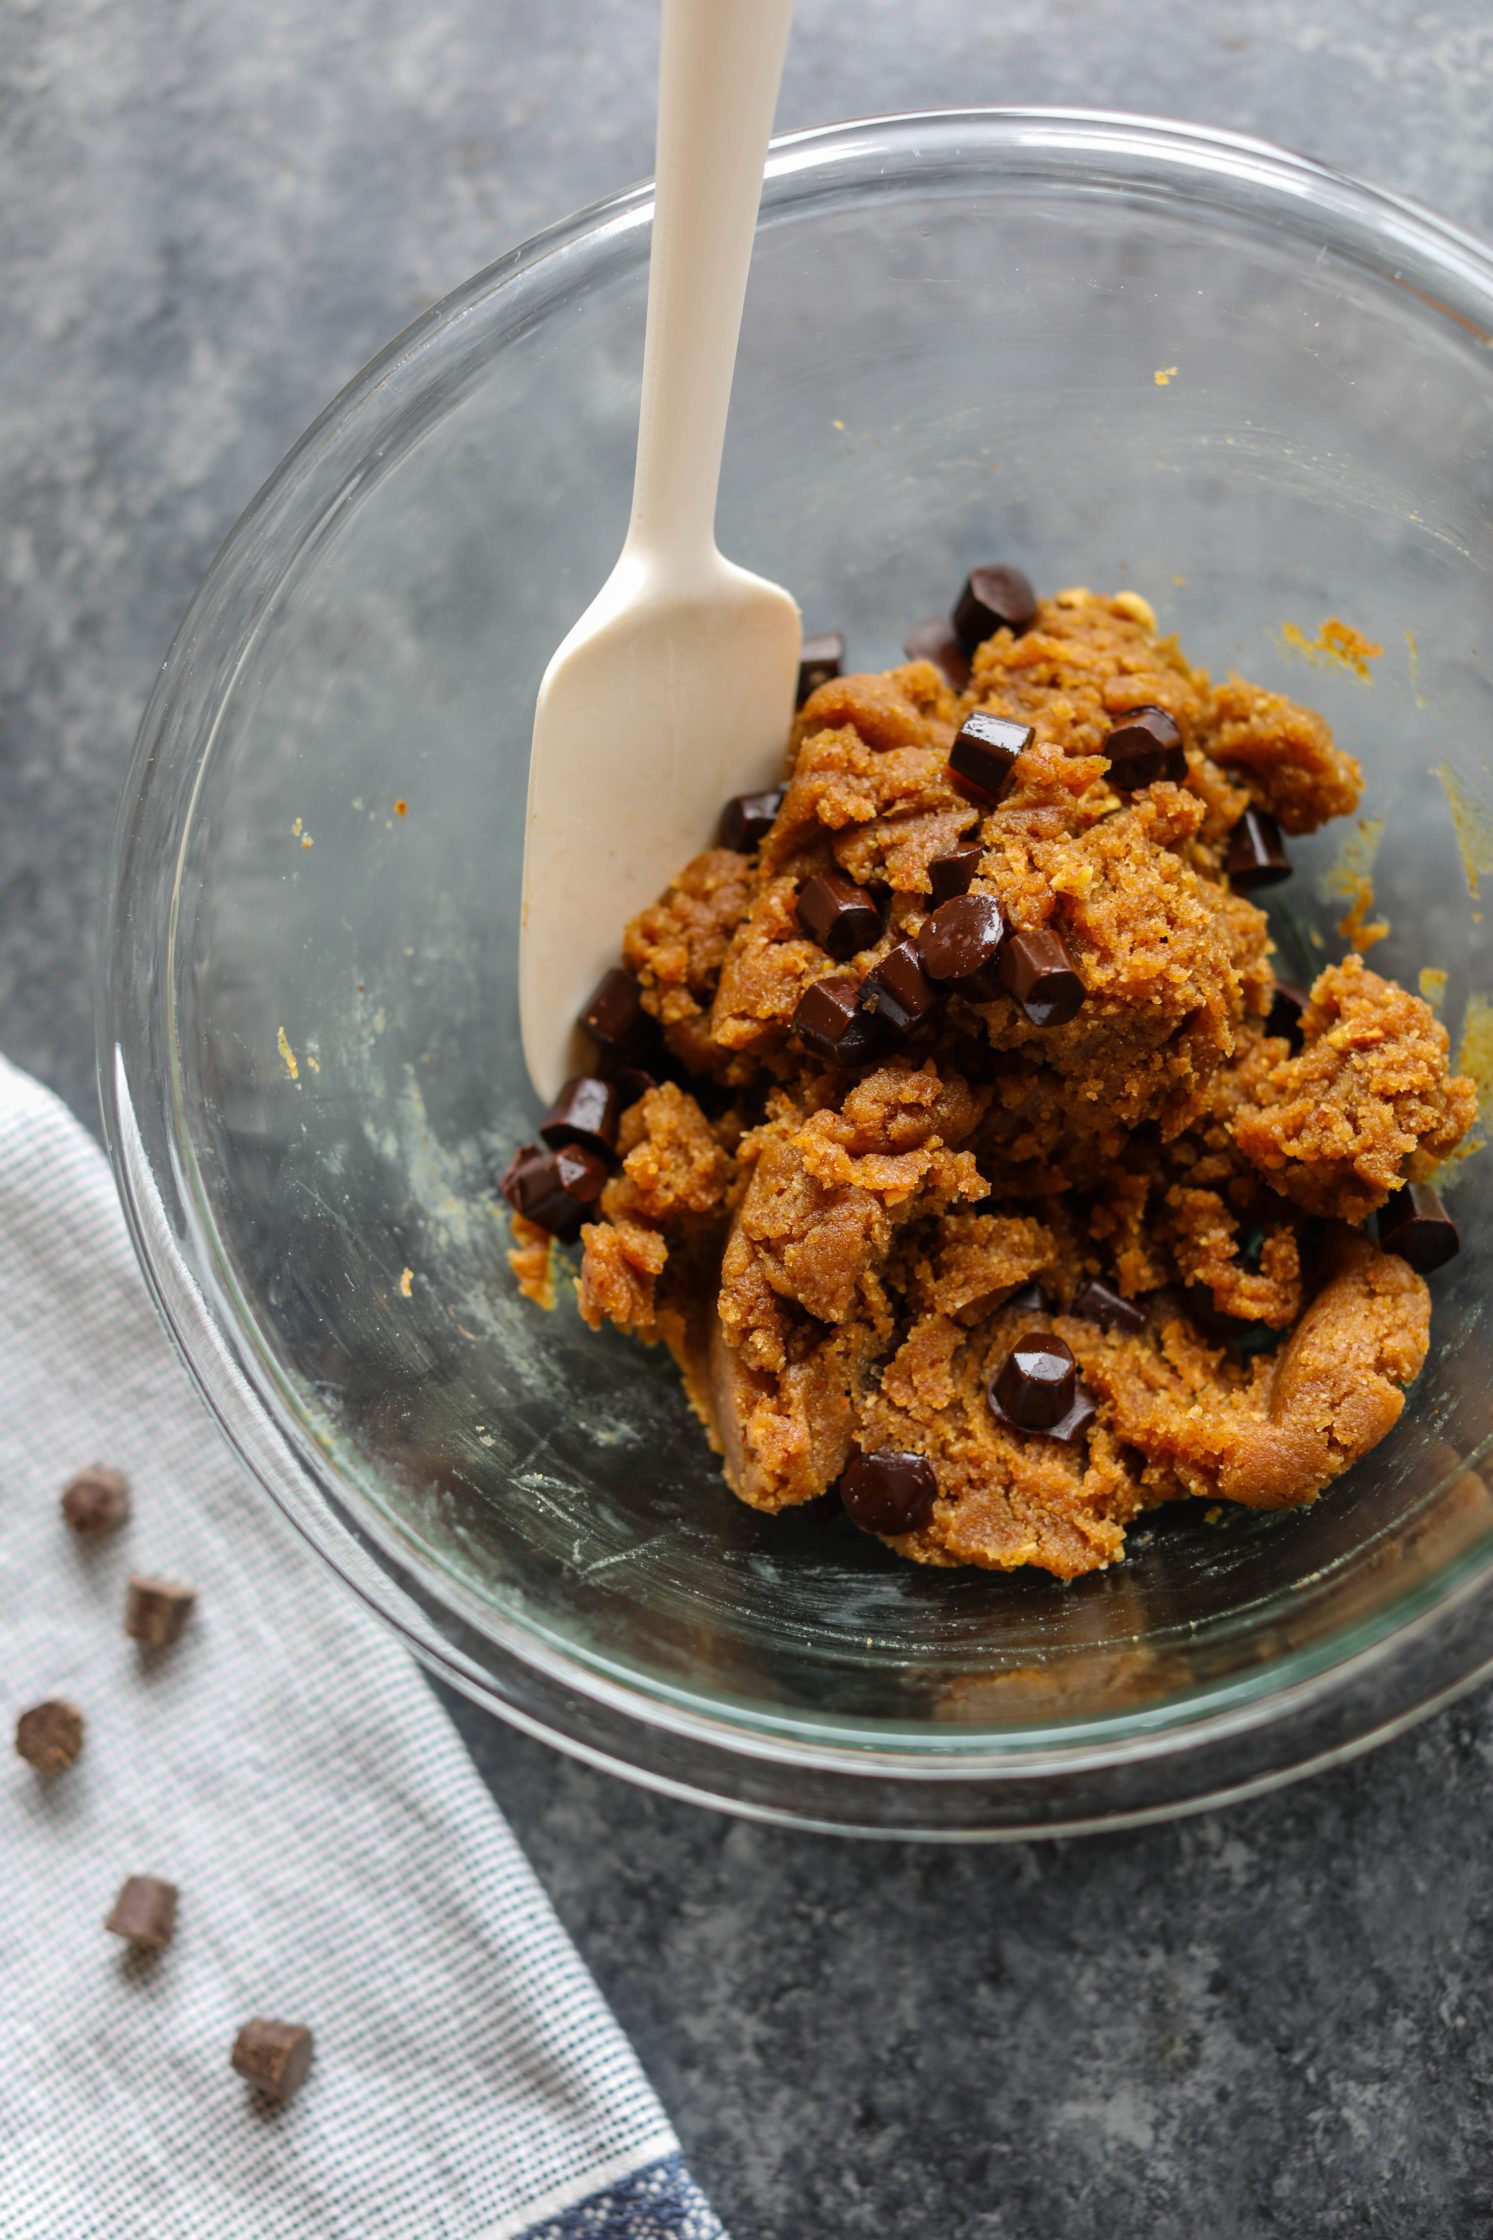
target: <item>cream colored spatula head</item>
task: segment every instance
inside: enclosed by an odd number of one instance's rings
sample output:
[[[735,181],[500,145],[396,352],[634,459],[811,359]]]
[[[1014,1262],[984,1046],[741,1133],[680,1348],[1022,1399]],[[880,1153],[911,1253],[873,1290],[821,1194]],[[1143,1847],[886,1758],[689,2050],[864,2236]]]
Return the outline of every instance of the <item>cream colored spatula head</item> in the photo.
[[[617,955],[622,926],[711,838],[724,800],[771,784],[780,772],[792,712],[802,626],[790,593],[729,563],[716,548],[713,524],[725,424],[761,183],[793,0],[664,0],[657,167],[641,416],[631,525],[615,571],[550,661],[538,696],[530,764],[520,951],[521,1016],[525,1056],[536,1091],[547,1100],[591,1055],[575,1030],[576,1015]]]

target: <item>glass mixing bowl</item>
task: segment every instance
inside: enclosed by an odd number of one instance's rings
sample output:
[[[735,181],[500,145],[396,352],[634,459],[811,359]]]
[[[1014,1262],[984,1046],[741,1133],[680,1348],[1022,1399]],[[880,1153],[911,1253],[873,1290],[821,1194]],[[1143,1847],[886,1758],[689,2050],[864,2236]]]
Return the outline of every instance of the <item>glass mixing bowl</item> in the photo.
[[[651,210],[641,189],[546,233],[481,274],[396,341],[316,423],[237,526],[184,623],[141,727],[109,870],[99,1050],[107,1128],[130,1223],[161,1308],[214,1411],[248,1466],[330,1564],[447,1680],[561,1746],[676,1793],[826,1829],[993,1836],[1155,1815],[1260,1786],[1379,1736],[1472,1678],[1492,1655],[1493,1503],[1478,1469],[1493,1423],[1486,1297],[1493,1268],[1493,1161],[1472,1157],[1454,1178],[1465,1249],[1436,1279],[1435,1350],[1393,1437],[1305,1513],[1159,1516],[1121,1567],[1078,1583],[910,1568],[840,1519],[756,1516],[728,1495],[666,1357],[582,1329],[568,1290],[548,1316],[516,1295],[493,1177],[535,1116],[519,1053],[514,963],[531,706],[546,657],[609,569],[628,514]],[[1486,1047],[1489,936],[1476,888],[1493,866],[1488,620],[1493,564],[1493,261],[1475,242],[1395,199],[1248,140],[1122,116],[981,112],[860,122],[783,139],[770,157],[719,508],[723,548],[796,590],[810,628],[843,627],[854,667],[895,661],[906,624],[946,605],[971,561],[1010,556],[1045,586],[1139,587],[1197,657],[1318,704],[1367,766],[1376,902],[1393,927],[1373,961],[1407,977],[1439,967],[1446,1020]],[[1302,845],[1276,930],[1294,977],[1333,953],[1355,862],[1327,835]],[[1334,614],[1382,645],[1368,681],[1299,649]]]

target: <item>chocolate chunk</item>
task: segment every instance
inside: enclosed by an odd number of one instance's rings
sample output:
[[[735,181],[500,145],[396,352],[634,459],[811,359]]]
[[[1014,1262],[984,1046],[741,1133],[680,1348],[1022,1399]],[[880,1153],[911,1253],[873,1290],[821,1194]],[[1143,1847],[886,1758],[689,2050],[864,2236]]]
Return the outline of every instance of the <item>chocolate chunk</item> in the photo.
[[[1110,761],[1110,782],[1118,791],[1133,792],[1163,781],[1180,783],[1187,778],[1188,767],[1179,726],[1167,711],[1149,703],[1127,710],[1112,729],[1102,750]]]
[[[1007,921],[998,901],[991,895],[967,893],[943,902],[925,921],[916,940],[919,958],[927,978],[946,984],[972,1002],[997,1001],[1001,990],[993,969],[1007,933]]]
[[[871,894],[838,870],[811,876],[797,889],[796,914],[802,929],[835,959],[842,962],[881,939],[882,917]]]
[[[1047,1292],[1039,1281],[1032,1279],[1019,1286],[1000,1301],[999,1312],[1020,1312],[1027,1315],[1048,1315],[1052,1308]]]
[[[544,1142],[554,1149],[575,1144],[607,1157],[615,1148],[622,1102],[614,1082],[585,1074],[568,1080],[541,1123],[539,1132]]]
[[[928,868],[933,908],[967,892],[977,872],[984,853],[983,844],[977,840],[960,844],[943,855],[931,860]]]
[[[659,1085],[657,1074],[641,1066],[609,1063],[606,1077],[616,1086],[622,1112]]]
[[[15,1732],[15,1750],[39,1773],[50,1775],[63,1771],[75,1762],[83,1745],[85,1729],[82,1716],[72,1704],[62,1699],[51,1699],[30,1707],[18,1717]]]
[[[525,1211],[525,1197],[534,1177],[545,1161],[546,1153],[538,1144],[521,1144],[513,1153],[499,1181],[498,1189],[516,1212]]]
[[[756,851],[771,829],[785,796],[785,788],[778,788],[741,794],[728,801],[722,811],[719,828],[719,845],[736,852],[750,854]]]
[[[1021,1339],[987,1389],[988,1404],[997,1421],[1016,1431],[1041,1435],[1070,1445],[1089,1431],[1097,1413],[1092,1395],[1076,1375],[1076,1364],[1070,1349],[1055,1335],[1034,1331]]]
[[[947,617],[934,617],[913,626],[903,643],[908,660],[929,662],[941,671],[954,693],[962,693],[968,684],[971,665]]]
[[[79,1473],[68,1483],[61,1496],[62,1515],[69,1528],[81,1536],[91,1536],[115,1529],[128,1518],[130,1510],[129,1484],[123,1473],[96,1465]]]
[[[1298,1048],[1303,1041],[1302,1016],[1308,1000],[1307,992],[1295,984],[1283,981],[1277,983],[1270,1009],[1265,1021],[1265,1032],[1270,1035],[1284,1037]]]
[[[860,988],[861,1011],[885,1022],[895,1035],[909,1034],[927,1018],[937,1004],[937,992],[924,973],[914,942],[906,939],[893,948],[866,977]]]
[[[1005,1420],[1023,1430],[1046,1430],[1063,1420],[1073,1405],[1077,1383],[1076,1359],[1067,1344],[1056,1334],[1034,1331],[1019,1339],[989,1387],[992,1403]]]
[[[1010,786],[1020,754],[1031,744],[1033,728],[979,709],[966,718],[951,747],[947,766],[949,781],[957,792],[982,807],[996,806]]]
[[[179,1639],[195,1603],[195,1591],[188,1586],[160,1577],[131,1574],[128,1578],[124,1627],[126,1634],[148,1649],[159,1649],[171,1646]]]
[[[797,685],[796,704],[800,707],[819,686],[842,675],[845,646],[843,637],[838,631],[803,638]]]
[[[646,1039],[653,1024],[643,1006],[641,986],[634,976],[619,966],[605,973],[579,1017],[580,1024],[602,1051],[620,1057],[633,1054],[638,1044]]]
[[[1084,1002],[1085,991],[1062,936],[1050,927],[1011,932],[1001,949],[998,969],[1003,986],[1015,998],[1032,1024],[1045,1028],[1062,1024],[1073,1018]]]
[[[1078,1287],[1069,1310],[1073,1316],[1095,1323],[1106,1332],[1138,1333],[1146,1327],[1147,1317],[1143,1309],[1099,1281],[1090,1278]]]
[[[798,1001],[792,1020],[793,1031],[814,1056],[847,1068],[865,1062],[883,1045],[884,1037],[877,1020],[859,1008],[860,987],[851,976],[835,975],[813,983]]]
[[[951,617],[960,644],[969,655],[987,638],[1003,626],[1019,637],[1035,619],[1038,605],[1031,584],[1022,572],[1005,564],[974,568],[959,595]]]
[[[570,1144],[551,1151],[538,1151],[529,1146],[516,1155],[500,1186],[516,1212],[567,1243],[575,1239],[585,1218],[596,1205],[609,1172],[607,1160],[581,1144]]]
[[[937,1495],[937,1480],[931,1463],[919,1454],[891,1449],[853,1455],[842,1476],[839,1489],[845,1512],[859,1528],[869,1533],[895,1535],[916,1530],[930,1519]]]
[[[1225,867],[1234,885],[1243,890],[1277,884],[1290,876],[1292,868],[1277,820],[1265,810],[1251,808],[1245,812],[1230,834]]]
[[[160,1951],[170,1944],[174,1932],[178,1895],[177,1886],[154,1876],[136,1875],[125,1880],[104,1923],[106,1930],[128,1940],[134,1946]]]
[[[280,2101],[286,2101],[299,2089],[309,2072],[313,2051],[313,2036],[309,2028],[256,2017],[245,2023],[237,2034],[230,2058],[233,2069],[261,2090]]]
[[[1382,1248],[1406,1260],[1417,1271],[1426,1275],[1453,1259],[1460,1250],[1459,1231],[1435,1189],[1426,1184],[1410,1183],[1395,1193],[1379,1213],[1377,1223],[1378,1240]]]

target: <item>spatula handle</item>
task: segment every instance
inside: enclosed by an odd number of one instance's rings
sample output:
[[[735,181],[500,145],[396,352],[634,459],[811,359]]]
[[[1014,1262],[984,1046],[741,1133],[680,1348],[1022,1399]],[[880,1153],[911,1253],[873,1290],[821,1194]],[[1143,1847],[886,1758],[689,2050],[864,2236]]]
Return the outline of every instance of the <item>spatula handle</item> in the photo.
[[[710,561],[724,432],[767,148],[794,0],[663,0],[655,214],[652,239],[641,414],[629,552],[651,569],[678,582]]]

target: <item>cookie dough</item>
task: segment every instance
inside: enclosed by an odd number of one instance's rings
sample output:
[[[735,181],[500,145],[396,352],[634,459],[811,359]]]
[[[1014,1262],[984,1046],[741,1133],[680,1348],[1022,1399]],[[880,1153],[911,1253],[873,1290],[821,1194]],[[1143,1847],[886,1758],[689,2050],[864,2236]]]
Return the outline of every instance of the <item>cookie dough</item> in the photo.
[[[582,1231],[581,1312],[670,1348],[736,1494],[770,1512],[821,1497],[859,1456],[921,1457],[937,1483],[912,1528],[881,1535],[909,1559],[1076,1575],[1115,1561],[1138,1512],[1184,1496],[1273,1508],[1309,1502],[1390,1430],[1428,1350],[1429,1290],[1407,1259],[1380,1249],[1364,1226],[1402,1183],[1427,1179],[1474,1119],[1473,1084],[1450,1074],[1446,1033],[1424,1003],[1350,957],[1322,971],[1299,1014],[1278,1004],[1265,914],[1225,866],[1247,812],[1299,835],[1357,807],[1361,773],[1316,714],[1234,677],[1215,687],[1158,630],[1142,598],[1066,592],[977,645],[963,691],[932,662],[819,682],[798,714],[776,814],[701,855],[626,930],[621,952],[659,1045],[632,1065],[606,1183]],[[923,1011],[912,982],[935,891],[995,898],[1026,974],[947,981]],[[1021,1429],[988,1396],[1018,1342],[1040,1332],[1070,1349],[1085,1406],[1078,1437]],[[794,1018],[815,983],[843,982],[821,1002],[862,1024],[873,973],[886,1001],[872,1049],[804,1036]],[[973,771],[1024,739],[998,800],[955,786],[950,748],[975,712]],[[1082,983],[1079,1009],[1048,1024],[1029,986],[1045,957]],[[1107,740],[1138,709],[1149,727],[1110,757]]]

